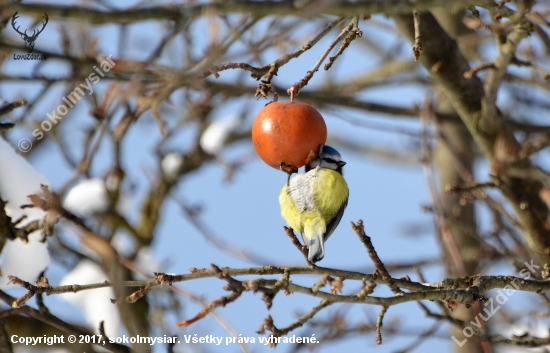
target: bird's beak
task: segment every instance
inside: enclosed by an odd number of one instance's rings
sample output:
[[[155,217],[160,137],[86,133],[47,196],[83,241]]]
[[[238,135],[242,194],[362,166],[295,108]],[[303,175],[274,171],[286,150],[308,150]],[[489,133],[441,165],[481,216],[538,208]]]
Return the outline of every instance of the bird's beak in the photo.
[[[342,161],[337,162],[338,166],[341,167],[345,166],[346,164],[346,162]]]

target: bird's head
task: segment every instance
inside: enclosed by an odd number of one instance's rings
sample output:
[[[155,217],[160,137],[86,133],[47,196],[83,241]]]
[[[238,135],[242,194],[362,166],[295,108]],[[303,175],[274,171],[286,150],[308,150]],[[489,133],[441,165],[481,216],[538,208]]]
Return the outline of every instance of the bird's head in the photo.
[[[347,163],[342,160],[340,153],[335,149],[327,145],[321,145],[319,154],[314,160],[307,164],[305,168],[305,172],[306,172],[319,166],[323,168],[331,169],[342,173],[342,167]]]

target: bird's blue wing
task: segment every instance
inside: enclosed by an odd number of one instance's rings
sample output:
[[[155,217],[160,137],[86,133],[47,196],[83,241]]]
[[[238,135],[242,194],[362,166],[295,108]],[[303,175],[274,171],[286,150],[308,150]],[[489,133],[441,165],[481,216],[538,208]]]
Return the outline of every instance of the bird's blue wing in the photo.
[[[327,225],[327,229],[323,237],[326,242],[330,236],[334,231],[336,229],[342,218],[346,207],[347,207],[349,196],[345,199],[345,201],[340,208],[337,213],[334,219],[330,221],[331,222]]]

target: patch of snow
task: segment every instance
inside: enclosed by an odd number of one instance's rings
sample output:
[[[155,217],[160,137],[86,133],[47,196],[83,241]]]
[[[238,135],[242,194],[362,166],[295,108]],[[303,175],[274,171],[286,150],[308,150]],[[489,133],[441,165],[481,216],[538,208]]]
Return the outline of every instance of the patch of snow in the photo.
[[[164,175],[171,179],[177,178],[179,171],[183,164],[183,157],[177,152],[170,152],[164,156],[161,162],[161,168]]]
[[[203,133],[200,140],[200,144],[204,151],[210,154],[215,155],[221,151],[225,144],[230,134],[236,130],[240,123],[240,116],[232,114],[219,119],[214,120]]]
[[[109,207],[109,195],[104,180],[97,178],[84,180],[72,188],[67,194],[63,203],[63,207],[74,214],[84,217],[107,211]]]
[[[116,305],[112,304],[110,300],[115,298],[114,290],[110,287],[95,289],[87,290],[75,293],[64,293],[60,295],[63,299],[82,309],[89,327],[97,334],[100,322],[104,321],[105,332],[108,337],[116,337],[120,335],[121,320]],[[78,263],[76,267],[62,279],[60,285],[89,284],[104,282],[108,278],[99,265],[90,260],[83,260]]]
[[[20,206],[31,203],[28,196],[34,194],[41,194],[40,184],[49,185],[48,180],[21,156],[17,154],[10,144],[0,137],[0,196],[3,200],[8,202],[5,207],[6,214],[14,221],[25,215],[27,217],[19,224],[19,228],[33,221],[41,219],[47,214],[38,208],[29,208],[21,209]],[[0,268],[2,272],[0,279],[0,288],[6,287],[7,275],[13,275],[32,283],[45,268],[49,265],[50,259],[46,243],[40,243],[41,231],[35,231],[28,236],[29,242],[25,243],[19,239],[12,241],[7,241],[0,257]]]

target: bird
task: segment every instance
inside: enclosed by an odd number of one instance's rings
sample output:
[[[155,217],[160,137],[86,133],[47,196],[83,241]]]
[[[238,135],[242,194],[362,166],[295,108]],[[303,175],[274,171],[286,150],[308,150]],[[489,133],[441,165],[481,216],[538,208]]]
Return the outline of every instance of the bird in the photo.
[[[305,172],[288,179],[287,183],[283,187],[279,195],[279,200],[282,216],[291,228],[301,233],[304,242],[308,249],[308,260],[314,264],[323,259],[325,253],[324,244],[339,224],[349,199],[349,188],[342,174],[342,168],[346,164],[337,150],[327,145],[321,145],[318,156],[305,166]]]

